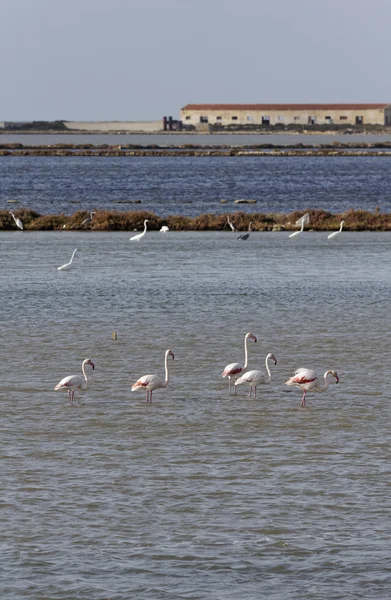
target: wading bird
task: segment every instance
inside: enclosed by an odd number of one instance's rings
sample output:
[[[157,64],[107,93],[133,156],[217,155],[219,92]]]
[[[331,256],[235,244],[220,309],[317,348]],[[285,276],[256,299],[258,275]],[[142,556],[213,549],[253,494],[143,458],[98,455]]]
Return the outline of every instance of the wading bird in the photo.
[[[328,234],[328,239],[332,239],[334,238],[342,232],[343,226],[345,222],[342,220],[340,224],[340,228],[339,230],[334,232],[329,235]]]
[[[67,263],[59,267],[58,266],[58,270],[63,271],[69,270],[71,267],[73,259],[75,254],[78,250],[77,248],[73,251],[72,255],[71,260]]]
[[[236,230],[235,226],[233,224],[230,219],[228,215],[227,216],[227,220],[228,224],[233,232],[237,231]]]
[[[274,354],[270,353],[266,356],[265,363],[267,374],[266,376],[262,371],[258,370],[252,370],[245,373],[235,381],[235,386],[245,384],[250,386],[249,391],[249,398],[252,394],[252,390],[254,387],[254,398],[256,398],[257,386],[260,385],[269,384],[271,381],[271,373],[268,364],[268,360],[273,360],[275,365],[277,364],[277,360]]]
[[[305,368],[299,368],[290,379],[284,383],[289,386],[295,386],[300,388],[303,390],[303,394],[301,402],[301,407],[305,406],[305,401],[307,392],[310,391],[322,392],[327,390],[329,386],[330,380],[328,379],[328,375],[332,375],[338,384],[339,380],[338,374],[333,370],[327,370],[324,375],[324,382],[319,381],[318,375],[314,370]]]
[[[91,213],[90,211],[90,216],[83,220],[81,224],[83,227],[87,227],[87,226],[91,225],[93,218],[93,217],[96,213],[96,211],[92,211]]]
[[[131,391],[136,391],[141,389],[146,390],[146,402],[152,402],[152,394],[153,390],[160,388],[166,388],[169,382],[168,361],[168,356],[171,356],[174,360],[174,355],[171,349],[167,349],[165,353],[165,378],[164,382],[158,375],[151,374],[145,375],[138,379],[136,383],[132,386]]]
[[[310,218],[309,213],[306,213],[295,222],[295,226],[300,226],[300,230],[297,231],[289,235],[290,239],[297,236],[303,232],[304,228],[305,225],[309,224],[310,220]]]
[[[164,232],[165,233],[169,231],[169,227],[164,225],[164,226],[161,227],[160,232]]]
[[[130,238],[130,241],[140,241],[143,237],[145,234],[147,230],[147,222],[149,222],[148,219],[145,219],[144,222],[144,228],[143,232],[134,236]]]
[[[245,335],[244,343],[245,351],[245,364],[243,365],[239,363],[232,363],[227,365],[221,374],[223,378],[228,377],[229,383],[229,393],[231,393],[231,379],[236,380],[237,375],[239,375],[243,370],[247,368],[248,364],[248,352],[247,343],[248,339],[253,339],[256,344],[257,338],[250,332]],[[234,386],[234,392],[236,395],[236,389]]]
[[[23,225],[22,221],[18,218],[16,218],[13,212],[9,211],[9,215],[10,213],[16,225],[20,230],[23,230]]]
[[[248,228],[248,232],[237,237],[239,238],[236,239],[241,240],[245,240],[249,239],[250,234],[252,230],[252,223],[251,221]]]
[[[78,389],[83,390],[87,389],[87,376],[85,370],[85,365],[90,365],[94,371],[95,366],[91,359],[85,359],[82,364],[82,370],[83,378],[79,375],[71,375],[64,378],[55,386],[54,390],[58,390],[62,389],[68,391],[68,398],[69,404],[73,404],[75,390]]]

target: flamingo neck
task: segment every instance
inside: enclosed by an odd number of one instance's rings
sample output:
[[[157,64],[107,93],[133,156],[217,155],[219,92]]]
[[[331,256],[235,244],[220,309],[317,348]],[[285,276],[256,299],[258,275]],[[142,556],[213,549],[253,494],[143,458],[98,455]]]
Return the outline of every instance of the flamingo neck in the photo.
[[[324,375],[324,383],[318,385],[318,389],[321,391],[324,391],[328,389],[330,382],[330,380],[326,377],[331,373],[330,371],[326,371]]]
[[[343,222],[341,222],[339,231],[341,232],[343,227]]]
[[[167,351],[166,350],[165,357],[165,380],[162,386],[162,387],[166,387],[168,385],[169,381],[169,377],[168,362],[168,356],[169,352]]]
[[[243,369],[244,370],[247,368],[248,364],[248,337],[246,334],[245,339],[244,345],[245,347],[245,361]]]
[[[268,354],[265,360],[265,365],[268,376],[267,378],[269,382],[271,379],[271,372],[268,364],[269,356]]]
[[[144,235],[147,229],[147,224],[148,223],[144,222],[144,229],[143,233]]]
[[[76,250],[77,249],[75,249],[72,254],[72,256],[69,264],[72,263]]]
[[[85,365],[87,361],[88,360],[84,360],[82,364],[82,371],[84,378],[86,382],[88,381],[87,376],[85,370]]]

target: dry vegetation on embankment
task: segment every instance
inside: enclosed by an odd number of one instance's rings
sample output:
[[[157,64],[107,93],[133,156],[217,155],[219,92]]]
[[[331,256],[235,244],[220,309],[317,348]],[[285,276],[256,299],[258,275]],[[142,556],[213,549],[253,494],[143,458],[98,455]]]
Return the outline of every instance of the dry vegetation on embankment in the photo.
[[[295,222],[307,211],[310,215],[310,224],[309,229],[316,231],[325,231],[334,230],[339,227],[341,218],[345,221],[345,229],[352,231],[391,231],[391,213],[381,213],[378,208],[373,212],[361,210],[349,210],[339,214],[333,214],[327,211],[307,209],[286,214],[270,213],[245,213],[240,211],[232,213],[221,214],[205,214],[194,217],[188,217],[177,215],[173,215],[162,218],[150,212],[141,210],[129,211],[114,211],[98,210],[94,216],[92,224],[87,228],[96,231],[131,231],[143,229],[143,219],[149,219],[148,229],[153,230],[159,230],[163,225],[167,225],[171,231],[226,231],[230,230],[227,219],[228,214],[238,230],[246,230],[252,221],[253,230],[263,231],[296,230]],[[41,215],[34,211],[27,209],[14,209],[14,214],[22,220],[25,230],[34,231],[50,230],[55,231],[84,231],[88,229],[81,223],[90,214],[84,211],[79,211],[70,216],[62,215]],[[8,210],[2,210],[0,214],[0,230],[14,230],[16,226]]]

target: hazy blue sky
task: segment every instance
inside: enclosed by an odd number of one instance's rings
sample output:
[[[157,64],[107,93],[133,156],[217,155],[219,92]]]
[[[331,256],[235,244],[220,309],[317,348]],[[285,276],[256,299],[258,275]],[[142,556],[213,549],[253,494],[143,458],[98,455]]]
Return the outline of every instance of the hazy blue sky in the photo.
[[[179,108],[187,103],[328,102],[391,102],[391,0],[0,0],[0,50],[2,57],[0,107],[0,120],[58,119],[77,120],[152,120],[167,115],[179,116]]]

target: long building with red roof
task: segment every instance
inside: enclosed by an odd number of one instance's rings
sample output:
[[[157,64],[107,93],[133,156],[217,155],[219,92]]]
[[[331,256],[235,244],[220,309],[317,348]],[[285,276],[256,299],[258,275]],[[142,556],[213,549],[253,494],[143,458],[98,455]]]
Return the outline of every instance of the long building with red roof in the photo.
[[[320,104],[188,104],[180,110],[180,120],[186,125],[200,126],[209,124],[226,126],[231,125],[289,125],[293,124],[300,125],[391,125],[391,104],[385,103],[347,103],[329,104],[324,103]]]

